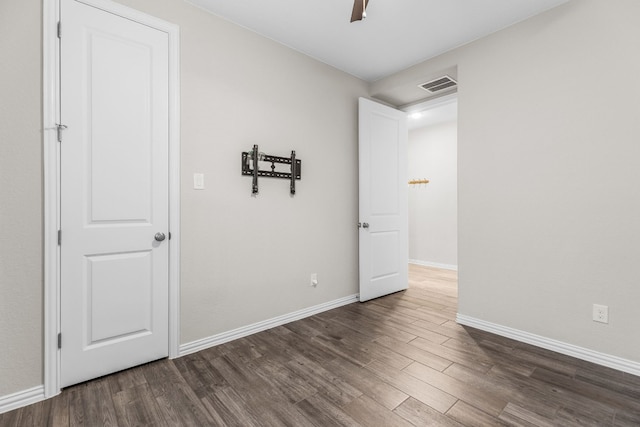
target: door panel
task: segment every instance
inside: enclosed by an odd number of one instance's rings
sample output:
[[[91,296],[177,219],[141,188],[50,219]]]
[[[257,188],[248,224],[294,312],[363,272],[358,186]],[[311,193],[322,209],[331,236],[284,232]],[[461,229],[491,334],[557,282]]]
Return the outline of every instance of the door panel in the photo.
[[[360,301],[364,301],[406,289],[408,285],[408,210],[407,187],[407,144],[408,134],[405,113],[360,97],[359,110],[359,209],[360,221],[364,225],[359,231],[360,275]]]
[[[89,256],[85,257],[87,275],[84,292],[86,296],[85,306],[86,316],[84,322],[88,324],[85,346],[102,345],[111,341],[116,341],[129,338],[134,338],[138,335],[152,333],[152,312],[153,278],[151,266],[152,258],[152,251]],[[126,295],[126,301],[122,302],[122,295]],[[117,316],[112,315],[117,312]]]
[[[391,276],[397,273],[399,269],[398,260],[398,252],[400,239],[398,231],[391,231],[389,232],[381,232],[373,233],[370,240],[372,261],[371,272],[371,280],[378,280],[387,276]]]
[[[168,235],[168,93],[168,37],[166,33],[73,0],[61,0],[62,37],[61,42],[61,120],[67,126],[61,146],[61,325],[62,337],[61,360],[61,385],[66,386],[167,356],[168,348],[168,241],[156,241],[153,236],[158,232]]]
[[[151,185],[151,157],[149,153],[153,143],[152,127],[154,118],[150,114],[150,96],[154,77],[149,72],[152,66],[152,47],[137,41],[90,29],[86,32],[87,54],[84,66],[90,73],[86,89],[87,110],[92,113],[86,117],[89,136],[87,152],[88,175],[86,179],[91,183],[87,200],[91,202],[91,222],[150,222],[151,202],[149,189]],[[126,108],[114,108],[119,103],[126,100]]]

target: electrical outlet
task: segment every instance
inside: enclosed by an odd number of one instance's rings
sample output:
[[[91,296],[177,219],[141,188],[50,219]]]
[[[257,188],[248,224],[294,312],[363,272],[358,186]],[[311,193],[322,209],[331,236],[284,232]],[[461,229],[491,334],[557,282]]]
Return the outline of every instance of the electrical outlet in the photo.
[[[310,286],[315,287],[318,285],[318,278],[317,273],[312,273],[310,276]]]
[[[608,306],[596,304],[593,304],[593,321],[603,323],[608,323]]]

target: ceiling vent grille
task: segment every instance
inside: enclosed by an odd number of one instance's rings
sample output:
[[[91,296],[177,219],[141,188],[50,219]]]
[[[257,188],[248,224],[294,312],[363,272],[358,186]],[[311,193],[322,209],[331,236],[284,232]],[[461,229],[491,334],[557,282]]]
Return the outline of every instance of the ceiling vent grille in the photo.
[[[420,84],[419,87],[431,93],[435,93],[448,89],[454,88],[457,86],[457,82],[453,79],[447,75],[444,76],[425,83]]]

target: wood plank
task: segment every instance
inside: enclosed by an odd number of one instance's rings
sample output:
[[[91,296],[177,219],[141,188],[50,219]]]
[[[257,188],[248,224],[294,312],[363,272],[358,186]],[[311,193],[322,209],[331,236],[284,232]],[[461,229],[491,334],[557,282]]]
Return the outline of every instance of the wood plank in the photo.
[[[394,410],[395,413],[408,421],[415,426],[420,427],[425,427],[429,426],[434,427],[462,427],[463,425],[419,401],[413,398],[409,398],[405,401]]]
[[[613,426],[616,427],[635,427],[640,426],[640,413],[633,411],[624,410],[620,410],[615,413],[614,417]]]
[[[368,302],[358,304],[358,310],[366,311],[370,317],[383,317],[391,319],[395,319],[397,321],[405,323],[411,323],[419,320],[418,318],[383,307],[375,304],[371,301],[366,301]]]
[[[440,371],[444,370],[451,365],[452,361],[448,359],[416,347],[410,343],[406,344],[405,343],[396,341],[388,337],[381,337],[375,341],[413,361],[417,361]],[[404,368],[406,366],[402,366],[400,369]]]
[[[562,405],[557,401],[557,397],[547,392],[543,392],[529,385],[526,379],[517,380],[524,377],[507,370],[505,376],[498,378],[494,376],[480,373],[477,371],[458,364],[452,364],[444,373],[449,376],[469,385],[489,395],[495,396],[532,412],[536,413],[545,418],[553,419]]]
[[[242,397],[243,404],[260,422],[264,421],[268,425],[312,425],[308,420],[292,403],[280,388],[276,388],[269,384],[251,368],[235,362],[230,354],[212,360],[213,365],[225,378],[238,395]]]
[[[510,425],[505,422],[498,419],[462,401],[457,401],[455,405],[446,413],[447,416],[468,427],[504,426]]]
[[[128,388],[133,388],[147,383],[144,373],[144,365],[143,365],[115,373],[107,377],[111,391],[115,394]]]
[[[269,357],[279,360],[284,364],[294,356],[299,354],[318,363],[324,363],[337,357],[335,353],[321,346],[316,345],[310,337],[299,335],[284,327],[280,326],[258,334],[253,335],[246,338],[259,342],[265,346],[265,350],[264,357]]]
[[[507,404],[507,400],[497,396],[495,393],[489,393],[472,385],[456,379],[441,372],[428,367],[418,362],[414,362],[403,371],[437,388],[458,399],[462,400],[495,417],[498,417]]]
[[[237,394],[233,388],[229,387],[221,387],[201,398],[203,405],[211,415],[214,420],[214,425],[247,426],[247,427],[256,426],[260,426],[260,421],[257,419],[255,414],[250,411],[244,403],[242,397]]]
[[[526,376],[531,375],[536,368],[528,363],[515,358],[510,354],[512,349],[506,346],[493,342],[488,343],[484,340],[478,341],[472,345],[467,342],[462,342],[452,338],[443,344],[444,347],[473,354],[485,361],[492,366],[499,365],[503,369],[510,370],[515,373]]]
[[[24,411],[30,411],[31,408],[26,409],[24,408],[20,408],[13,410],[0,415],[0,427],[19,427],[20,418],[24,416]]]
[[[173,360],[173,362],[183,378],[191,387],[198,398],[201,398],[212,392],[215,392],[217,389],[227,387],[228,384],[222,375],[207,360],[202,357],[200,353],[196,353]]]
[[[109,385],[109,380],[106,378],[101,378],[87,383],[86,391],[82,395],[82,400],[87,418],[87,425],[100,425],[106,427],[118,425],[111,391]]]
[[[507,405],[499,416],[500,420],[504,421],[510,425],[528,427],[552,427],[556,425],[553,421],[540,415],[539,414],[528,410],[510,402]]]
[[[579,366],[574,377],[574,378],[583,382],[608,389],[640,401],[640,377],[636,376],[609,368],[600,366],[596,367],[592,365],[590,366]]]
[[[387,336],[393,339],[404,342],[408,342],[418,337],[413,334],[385,323],[379,319],[369,319],[344,309],[340,314],[334,315],[328,321],[339,322],[342,326],[350,328],[357,332],[373,339],[383,336]]]
[[[366,395],[362,395],[342,408],[348,415],[364,426],[383,426],[406,427],[412,427],[412,424],[407,421],[393,412],[388,410]]]
[[[476,369],[480,372],[487,372],[493,365],[493,361],[485,356],[478,353],[475,354],[467,351],[450,348],[443,345],[438,345],[422,338],[417,338],[410,342],[409,345],[441,358],[450,362],[449,365],[453,362],[459,363],[472,369]]]
[[[380,404],[391,411],[408,398],[408,395],[378,378],[363,368],[355,365],[346,360],[339,359],[329,362],[326,366],[330,371],[342,378],[348,383]]]
[[[415,327],[421,328],[425,330],[430,331],[449,338],[453,338],[464,341],[475,342],[475,339],[471,336],[469,331],[461,326],[457,328],[445,327],[445,326],[422,320],[417,320],[412,323]]]
[[[384,323],[390,326],[404,331],[414,335],[425,339],[438,344],[442,344],[451,338],[449,337],[432,331],[421,327],[413,323],[409,324],[405,324],[394,321],[395,320],[384,319]]]
[[[613,415],[606,413],[592,411],[587,408],[581,407],[583,408],[562,408],[558,413],[556,419],[556,423],[564,426],[589,427],[598,427],[612,425],[614,417]]]
[[[432,312],[417,310],[415,310],[397,306],[392,309],[376,304],[376,300],[373,300],[370,305],[370,309],[384,315],[392,316],[404,315],[410,318],[413,318],[418,320],[422,320],[441,325],[450,320],[449,317],[441,316],[439,312]]]
[[[586,398],[595,401],[606,404],[612,408],[619,409],[631,409],[640,413],[640,400],[621,393],[579,380],[574,379],[543,368],[537,368],[531,376],[531,378],[543,381],[565,389],[569,389]]]
[[[173,362],[168,360],[164,360],[148,366],[151,367],[145,373],[149,387],[156,400],[159,411],[166,422],[170,425],[209,425],[213,423],[213,419],[201,402],[195,392],[186,382]]]
[[[355,427],[363,425],[359,423],[346,413],[343,409],[326,399],[320,393],[315,395],[311,396],[297,404],[298,407],[305,416],[316,425],[324,427],[341,426],[346,426]]]
[[[373,359],[381,361],[399,369],[401,369],[410,364],[412,360],[380,344],[376,341],[372,340],[366,335],[362,333],[335,322],[324,322],[314,319],[314,323],[318,329],[323,329],[326,335],[330,336],[332,339],[337,340],[343,345],[355,350],[360,351],[367,355],[369,360]]]
[[[530,351],[530,346],[527,346],[527,349],[519,348],[515,349],[511,354],[512,357],[525,363],[564,375],[570,377],[574,377],[577,371],[577,367],[574,365]]]
[[[363,394],[361,391],[354,387],[340,376],[317,363],[300,355],[298,355],[286,364],[301,380],[313,387],[335,405],[342,406]]]
[[[291,369],[289,365],[284,365],[265,358],[260,358],[245,366],[252,374],[256,375],[262,379],[268,388],[277,390],[292,403],[296,403],[318,392],[317,388]]]
[[[515,375],[511,372],[502,370],[497,366],[487,373],[488,378],[495,376],[497,381],[510,382],[519,387],[534,391],[543,395],[549,398],[553,398],[557,404],[563,407],[573,408],[577,411],[594,411],[606,414],[610,417],[614,414],[616,410],[605,403],[600,402],[596,400],[587,398],[579,393],[574,389],[561,387],[549,382],[531,377],[522,377]],[[540,404],[544,403],[543,399],[537,398],[534,402]],[[536,407],[526,407],[536,412]],[[535,394],[530,397],[535,399]]]
[[[47,421],[53,417],[51,417],[53,408],[53,404],[52,399],[48,399],[34,404],[34,415],[31,425],[28,421],[25,425],[46,426],[50,423]]]
[[[90,425],[88,420],[82,400],[85,393],[86,393],[87,383],[74,386],[69,390],[69,425],[72,427],[77,426]]]
[[[118,392],[113,396],[113,400],[118,422],[122,426],[134,426],[151,425],[166,426],[167,424],[162,416],[160,416],[160,409],[156,400],[152,392],[147,384],[135,385],[137,386],[128,387]]]
[[[458,399],[431,385],[424,382],[404,372],[374,361],[365,368],[389,384],[440,412],[445,413]]]

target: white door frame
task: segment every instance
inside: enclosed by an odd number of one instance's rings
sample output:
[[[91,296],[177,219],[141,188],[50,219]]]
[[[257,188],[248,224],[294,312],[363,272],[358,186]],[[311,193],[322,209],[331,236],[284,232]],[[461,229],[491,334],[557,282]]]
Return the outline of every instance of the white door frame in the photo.
[[[60,331],[60,252],[58,244],[58,232],[60,224],[60,145],[57,134],[57,126],[60,122],[59,51],[57,31],[60,14],[60,0],[48,0],[43,2],[43,138],[44,198],[44,394],[46,399],[60,393],[60,355],[57,338]],[[180,128],[179,27],[109,0],[75,0],[135,21],[167,33],[169,41],[169,228],[171,235],[169,242],[169,358],[176,358],[179,352],[180,264]]]

